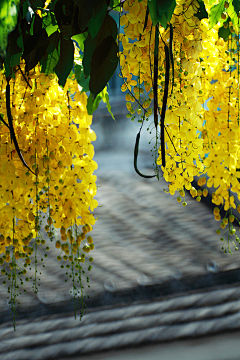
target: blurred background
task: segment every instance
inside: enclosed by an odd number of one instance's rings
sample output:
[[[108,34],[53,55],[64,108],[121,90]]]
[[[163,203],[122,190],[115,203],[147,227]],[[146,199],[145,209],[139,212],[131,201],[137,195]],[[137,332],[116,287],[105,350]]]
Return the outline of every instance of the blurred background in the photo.
[[[96,172],[98,189],[97,199],[100,204],[95,213],[99,218],[92,233],[95,246],[93,268],[89,275],[90,279],[89,298],[85,299],[88,309],[82,320],[74,319],[74,306],[71,300],[71,282],[64,282],[65,274],[56,258],[58,251],[52,243],[49,257],[45,260],[46,267],[41,270],[41,279],[38,294],[34,294],[30,285],[26,284],[27,293],[18,298],[21,303],[14,333],[11,320],[12,316],[7,299],[7,290],[0,280],[0,359],[4,360],[91,359],[121,360],[126,359],[172,360],[239,360],[240,310],[240,252],[235,250],[232,255],[222,253],[220,236],[215,233],[219,225],[214,219],[211,206],[207,201],[199,203],[186,193],[187,208],[177,202],[176,197],[163,192],[167,185],[163,179],[143,179],[135,173],[133,165],[134,140],[141,124],[126,118],[125,95],[120,92],[121,81],[116,75],[110,82],[110,101],[116,121],[111,118],[103,103],[94,114],[92,127],[97,134],[95,159],[99,166]],[[141,136],[138,166],[144,174],[153,175],[153,159],[150,153],[154,143],[149,144],[153,135],[146,131],[148,124],[144,124]]]

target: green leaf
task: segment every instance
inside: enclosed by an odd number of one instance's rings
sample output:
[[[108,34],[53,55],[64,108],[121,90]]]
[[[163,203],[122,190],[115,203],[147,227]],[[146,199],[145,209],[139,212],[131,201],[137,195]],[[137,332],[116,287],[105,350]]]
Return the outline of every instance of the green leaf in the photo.
[[[27,72],[34,68],[37,64],[42,58],[48,46],[49,42],[47,33],[45,29],[42,29],[41,33],[33,34],[35,35],[30,36],[24,45],[24,51],[22,55],[22,56],[26,63],[26,72]]]
[[[54,13],[49,11],[45,11],[42,18],[42,27],[45,28],[46,31],[48,35],[49,36],[59,29]]]
[[[153,25],[154,26],[158,24],[159,23],[166,29],[168,21],[169,23],[170,21],[173,13],[176,6],[176,0],[148,0],[148,5],[149,11]]]
[[[176,5],[176,2],[172,0],[156,0],[157,10],[159,15],[167,12],[169,8],[171,8],[173,3],[175,3],[174,9]]]
[[[219,27],[218,35],[219,33],[219,37],[223,38],[226,42],[228,40],[229,36],[231,33],[230,28],[229,30],[229,26],[226,28],[225,29],[223,25],[220,29]]]
[[[87,105],[87,110],[89,115],[92,115],[94,111],[98,108],[99,104],[100,103],[102,98],[101,94],[98,94],[95,99],[94,99],[92,94],[90,94],[89,98],[88,96]]]
[[[106,0],[98,0],[95,5],[93,11],[93,13],[88,23],[88,28],[90,34],[93,39],[97,34],[107,13],[107,4]]]
[[[61,40],[60,47],[60,55],[59,60],[55,68],[55,72],[57,75],[59,79],[59,85],[64,86],[66,82],[67,78],[71,71],[73,66],[74,56],[74,47],[72,39],[66,40],[62,38]]]
[[[200,6],[198,9],[198,12],[194,15],[200,20],[202,20],[204,18],[208,18],[208,14],[206,10],[205,5],[203,1],[204,0],[197,0]]]
[[[239,13],[236,13],[235,8],[232,3],[229,3],[229,7],[226,10],[226,11],[230,18],[232,22],[236,29],[237,27],[238,29],[238,16],[237,14]],[[239,2],[240,4],[240,1],[238,1]]]
[[[89,88],[92,94],[95,96],[101,92],[104,88],[112,76],[115,71],[117,67],[118,61],[118,46],[112,36],[108,36],[108,37],[104,39],[94,52],[92,57],[90,77]]]
[[[27,23],[25,19],[21,23],[21,28],[23,36],[23,40],[24,50],[22,56],[26,63],[25,68],[27,72],[36,66],[36,65],[41,59],[44,55],[48,46],[49,42],[48,36],[46,30],[42,26],[43,19],[37,14],[34,14],[33,22],[31,26]],[[31,33],[33,35],[28,35]]]
[[[110,8],[115,10],[116,11],[121,11],[122,7],[122,5],[120,1],[121,0],[110,0],[109,5]],[[140,2],[143,0],[137,0]]]
[[[23,51],[23,39],[20,31],[19,26],[15,28],[15,30],[10,33],[8,37],[8,44],[6,56],[5,61],[5,73],[6,77],[10,76],[15,77],[13,70],[14,66],[18,65],[20,63],[20,59],[22,55]]]
[[[80,10],[73,0],[58,0],[55,5],[54,10],[55,16],[59,27],[64,39],[69,39],[73,36],[83,32],[79,26],[79,18],[81,15]]]
[[[94,98],[92,94],[90,92],[90,96],[88,97],[87,106],[87,110],[89,115],[92,115],[94,111],[96,111],[101,101],[102,99],[104,103],[106,103],[108,111],[111,115],[113,119],[114,120],[115,120],[114,116],[111,110],[111,106],[109,100],[109,95],[107,90],[107,86]]]
[[[148,0],[148,4],[147,5],[149,9],[150,16],[154,27],[155,26],[159,23],[158,13],[157,12],[157,7],[156,0]]]
[[[85,93],[89,91],[89,86],[90,76],[86,78],[84,74],[82,65],[78,64],[74,64],[74,67],[75,77],[78,83],[82,88],[81,92],[85,92]]]
[[[240,10],[240,1],[238,0],[232,0],[232,4],[237,15],[239,14]]]
[[[110,113],[113,119],[114,121],[115,119],[115,118],[112,112],[111,107],[109,100],[109,95],[107,89],[107,85],[100,94],[102,95],[102,99],[105,104],[106,102],[108,112]]]
[[[26,0],[22,3],[21,1],[20,5],[21,3],[22,13],[22,17],[24,18],[28,12],[28,6],[29,8],[28,0]]]
[[[165,13],[162,13],[158,18],[159,21],[158,21],[161,25],[162,26],[163,26],[166,30],[167,26],[168,21],[166,16]]]
[[[49,44],[45,53],[43,57],[40,62],[42,68],[42,72],[46,73],[44,74],[54,73],[54,69],[57,64],[59,60],[60,54],[60,34],[58,31],[54,33],[48,38],[49,40]]]
[[[12,31],[13,31],[17,23],[18,13],[18,8],[19,0],[1,0],[0,3],[0,50],[2,54],[6,54],[5,53],[7,46],[8,38],[8,34]]]
[[[98,0],[73,0],[75,4],[78,8],[78,25],[81,31],[79,32],[84,32],[87,30],[88,24],[89,21],[93,14],[93,10]]]
[[[160,24],[166,29],[168,24],[171,20],[174,10],[176,6],[176,2],[177,1],[173,0],[170,5],[166,12],[162,13],[161,17],[160,18]],[[165,17],[166,21],[163,25],[163,20]]]
[[[222,21],[221,16],[225,9],[224,5],[225,1],[226,0],[220,0],[220,2],[218,4],[211,7],[209,17],[209,22],[210,30],[213,26],[214,27],[221,19]]]
[[[75,35],[71,38],[76,41],[78,43],[79,47],[83,53],[84,51],[84,42],[86,39],[88,35],[87,31],[86,33],[85,31],[84,33],[76,35]]]
[[[42,21],[43,27],[45,28],[51,24],[53,25],[57,25],[57,22],[54,12],[50,11],[43,10]]]
[[[87,78],[90,74],[91,70],[91,63],[93,54],[96,49],[101,43],[104,39],[110,36],[112,36],[114,40],[116,39],[118,32],[118,30],[117,25],[115,21],[108,13],[104,20],[98,33],[93,40],[90,33],[89,32],[87,38],[84,42],[84,51],[83,64],[84,72]]]
[[[50,25],[45,28],[47,29],[45,29],[49,37],[51,35],[59,29],[58,25],[54,25],[50,24]]]

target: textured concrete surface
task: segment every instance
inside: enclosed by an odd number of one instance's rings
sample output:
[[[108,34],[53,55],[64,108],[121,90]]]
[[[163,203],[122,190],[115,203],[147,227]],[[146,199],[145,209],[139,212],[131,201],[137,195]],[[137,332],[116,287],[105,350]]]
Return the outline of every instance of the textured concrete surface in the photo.
[[[126,359],[137,360],[239,360],[240,356],[239,342],[240,332],[237,332],[232,334],[226,334],[191,340],[177,341],[175,342],[148,346],[135,349],[131,349],[116,351],[84,357],[78,358],[82,360],[122,360]]]

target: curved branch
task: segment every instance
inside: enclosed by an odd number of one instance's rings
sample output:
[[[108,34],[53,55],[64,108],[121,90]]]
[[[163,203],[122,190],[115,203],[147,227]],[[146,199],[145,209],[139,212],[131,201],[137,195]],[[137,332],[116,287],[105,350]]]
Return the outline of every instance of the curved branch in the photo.
[[[10,86],[9,79],[7,79],[6,92],[6,104],[7,114],[9,126],[10,133],[16,150],[21,161],[26,168],[27,166],[27,169],[35,175],[36,175],[29,167],[25,161],[21,153],[16,137],[12,121],[11,109],[10,102]]]

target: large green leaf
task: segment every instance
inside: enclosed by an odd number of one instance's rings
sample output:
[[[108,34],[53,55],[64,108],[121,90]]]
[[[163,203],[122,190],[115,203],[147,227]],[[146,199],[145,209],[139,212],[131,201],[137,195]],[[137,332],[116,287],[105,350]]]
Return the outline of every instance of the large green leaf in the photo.
[[[219,37],[223,38],[226,42],[228,40],[229,36],[231,33],[229,26],[226,29],[223,25],[220,29],[219,27],[218,35],[219,33]]]
[[[115,71],[117,67],[118,61],[118,47],[113,37],[111,36],[107,36],[96,49],[93,54],[91,64],[90,80],[89,84],[89,88],[94,97],[102,91],[112,76]]]
[[[159,15],[167,12],[170,7],[172,7],[172,5],[174,2],[173,0],[156,0],[157,10]],[[176,2],[175,1],[175,6],[176,6]]]
[[[176,6],[176,0],[148,0],[148,6],[151,19],[154,26],[158,24],[159,23],[165,28],[167,27],[167,23],[171,20],[172,16],[173,13]]]
[[[209,19],[209,21],[210,29],[216,25],[221,19],[221,16],[225,9],[224,5],[225,1],[226,0],[220,0],[220,1],[217,5],[213,5],[210,10]]]
[[[13,68],[20,63],[20,59],[22,55],[23,51],[23,39],[20,30],[19,26],[15,28],[15,30],[10,33],[8,37],[8,43],[6,56],[5,61],[5,71],[6,77],[10,76],[14,77],[14,75]]]
[[[164,12],[160,14],[160,21],[159,21],[162,26],[166,29],[168,24],[170,21],[172,17],[174,10],[176,6],[176,1],[174,0],[171,3],[171,4],[168,9]]]
[[[24,51],[22,56],[26,63],[26,72],[27,72],[34,68],[41,59],[43,56],[48,46],[49,42],[48,36],[46,30],[42,29],[41,33],[39,33],[29,37],[28,41],[24,44]]]
[[[78,10],[78,25],[81,32],[85,32],[87,30],[88,24],[89,21],[93,14],[94,8],[98,1],[99,0],[73,0]]]
[[[56,66],[59,60],[60,54],[60,34],[58,31],[54,33],[48,38],[49,40],[49,44],[43,57],[40,62],[42,68],[42,72],[47,73],[45,74],[54,73],[54,69]]]
[[[118,32],[117,25],[115,21],[111,16],[107,14],[104,20],[98,33],[93,40],[93,38],[92,38],[90,33],[89,33],[87,38],[84,43],[84,51],[83,64],[84,72],[87,78],[90,74],[91,70],[91,63],[93,54],[96,49],[101,43],[104,39],[110,36],[115,40],[117,36]]]
[[[238,0],[232,0],[232,4],[237,15],[239,14],[240,10],[240,1]]]
[[[63,34],[63,38],[68,39],[70,39],[72,36],[80,33],[83,32],[79,26],[79,16],[81,16],[80,11],[78,7],[73,0],[58,0],[55,5],[54,10],[55,16],[59,27],[62,34]]]
[[[91,36],[93,38],[96,36],[102,24],[102,23],[106,16],[107,12],[107,4],[106,0],[98,0],[95,4],[91,18],[89,20],[88,25],[88,29]]]
[[[46,30],[42,26],[42,18],[38,14],[34,14],[33,23],[30,28],[31,31],[27,32],[29,24],[25,23],[25,27],[22,27],[22,33],[24,33],[23,38],[24,50],[22,56],[26,63],[26,67],[25,68],[27,72],[33,68],[34,68],[44,55],[48,46],[49,42],[48,36]],[[29,35],[30,32],[33,35]]]
[[[59,79],[59,85],[64,86],[66,82],[67,78],[71,71],[73,66],[74,54],[74,47],[72,39],[66,40],[62,38],[61,40],[60,49],[60,57],[58,62],[55,68],[55,72],[57,75]]]

